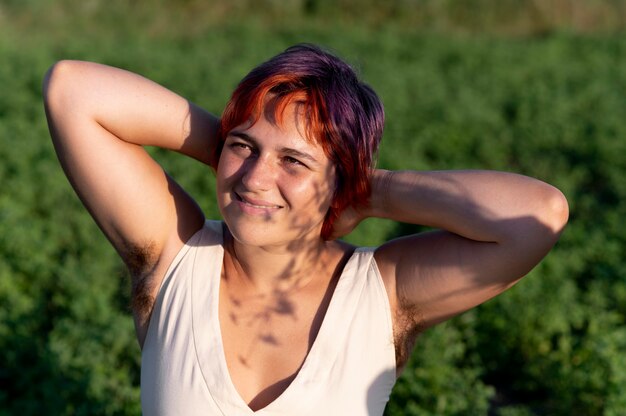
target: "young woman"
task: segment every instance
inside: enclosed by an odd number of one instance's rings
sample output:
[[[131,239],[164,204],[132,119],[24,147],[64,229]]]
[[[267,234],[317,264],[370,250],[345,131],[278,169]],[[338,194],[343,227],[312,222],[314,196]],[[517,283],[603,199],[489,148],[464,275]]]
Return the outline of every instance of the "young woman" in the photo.
[[[255,414],[276,415],[380,415],[418,333],[492,298],[514,284],[543,258],[556,241],[568,218],[567,201],[557,189],[534,178],[492,171],[383,171],[372,166],[383,129],[383,107],[373,90],[358,80],[350,67],[336,57],[312,45],[296,45],[254,69],[237,88],[220,119],[153,82],[123,70],[87,62],[62,61],[51,67],[44,84],[45,102],[52,138],[63,168],[82,201],[129,268],[133,281],[133,312],[142,355],[142,406],[145,415]],[[214,167],[217,179],[217,201],[224,221],[206,221],[196,202],[141,148],[147,145],[174,150]],[[396,239],[375,248],[358,248],[338,240],[369,216],[435,227],[440,230]]]

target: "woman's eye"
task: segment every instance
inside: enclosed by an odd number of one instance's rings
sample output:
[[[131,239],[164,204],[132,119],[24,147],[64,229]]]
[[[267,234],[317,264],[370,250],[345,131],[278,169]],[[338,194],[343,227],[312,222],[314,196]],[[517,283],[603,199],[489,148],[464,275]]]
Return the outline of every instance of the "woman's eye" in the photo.
[[[252,150],[251,146],[245,143],[239,142],[233,142],[228,146],[232,149],[237,152],[251,152]]]
[[[305,166],[303,163],[296,159],[292,157],[286,156],[284,159],[287,164],[294,165],[298,165]]]

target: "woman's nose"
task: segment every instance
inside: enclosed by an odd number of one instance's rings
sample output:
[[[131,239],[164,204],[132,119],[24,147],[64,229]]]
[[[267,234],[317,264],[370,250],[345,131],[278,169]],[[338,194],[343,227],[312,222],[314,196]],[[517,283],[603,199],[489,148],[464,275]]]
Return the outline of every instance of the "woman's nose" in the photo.
[[[269,190],[274,182],[275,176],[275,168],[268,159],[267,157],[260,156],[255,158],[251,158],[246,161],[242,178],[243,185],[250,191],[262,191]]]

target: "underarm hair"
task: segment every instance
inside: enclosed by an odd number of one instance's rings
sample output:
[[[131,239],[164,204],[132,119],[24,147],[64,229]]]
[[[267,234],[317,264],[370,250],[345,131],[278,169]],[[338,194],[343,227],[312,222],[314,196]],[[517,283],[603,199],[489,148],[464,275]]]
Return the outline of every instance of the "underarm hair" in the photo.
[[[399,298],[399,307],[395,315],[395,320],[394,341],[396,357],[396,365],[397,369],[402,369],[410,357],[417,338],[424,328],[422,314],[420,309],[417,305],[411,304],[402,298]]]
[[[142,245],[136,244],[129,244],[125,251],[124,260],[131,276],[131,309],[135,315],[139,317],[142,321],[148,317],[151,313],[155,298],[152,294],[154,287],[154,270],[156,269],[158,262],[154,243],[147,243]]]

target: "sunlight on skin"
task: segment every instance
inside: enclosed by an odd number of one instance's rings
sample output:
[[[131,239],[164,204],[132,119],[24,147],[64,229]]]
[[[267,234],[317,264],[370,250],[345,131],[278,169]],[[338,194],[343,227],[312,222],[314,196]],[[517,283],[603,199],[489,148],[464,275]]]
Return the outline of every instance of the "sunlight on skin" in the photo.
[[[325,244],[320,237],[321,227],[331,202],[336,182],[334,167],[319,145],[306,139],[298,127],[297,119],[303,116],[296,113],[297,105],[291,104],[286,107],[282,125],[275,125],[262,116],[255,124],[247,123],[234,129],[226,138],[217,171],[217,196],[218,204],[233,240],[233,252],[237,258],[250,258],[249,254],[271,254],[283,259],[274,264],[284,264],[287,257],[289,266],[288,274],[294,277],[294,272],[302,268],[301,263],[306,260],[307,254],[302,258],[294,257],[294,253],[311,250],[320,254]],[[278,267],[264,265],[265,280],[284,280],[286,273]],[[249,277],[254,278],[255,271],[247,270]],[[275,276],[269,276],[268,270],[272,270]]]

